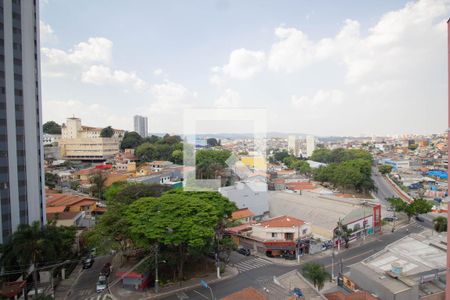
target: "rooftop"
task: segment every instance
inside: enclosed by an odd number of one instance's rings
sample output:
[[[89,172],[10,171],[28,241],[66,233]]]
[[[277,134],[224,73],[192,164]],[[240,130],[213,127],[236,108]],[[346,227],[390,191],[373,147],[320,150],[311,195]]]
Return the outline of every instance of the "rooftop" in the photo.
[[[237,220],[241,219],[255,216],[255,214],[248,208],[243,208],[233,212],[232,214],[232,218],[233,220]]]
[[[284,215],[284,216],[277,217],[267,220],[255,225],[264,227],[268,228],[269,227],[287,227],[300,226],[306,223],[302,220],[296,218]]]

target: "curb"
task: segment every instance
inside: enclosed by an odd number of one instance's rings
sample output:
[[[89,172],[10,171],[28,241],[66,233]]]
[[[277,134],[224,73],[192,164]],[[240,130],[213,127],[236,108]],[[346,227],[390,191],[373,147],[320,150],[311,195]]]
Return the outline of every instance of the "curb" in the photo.
[[[202,286],[200,285],[202,284],[198,283],[196,284],[187,286],[177,289],[155,295],[146,296],[139,298],[140,300],[155,299],[159,299],[176,293],[185,291],[193,289]],[[206,282],[209,284],[212,284],[223,281],[227,280],[236,276],[240,274],[237,268],[233,267],[228,267],[233,270],[232,274],[230,274],[219,279],[217,278]]]

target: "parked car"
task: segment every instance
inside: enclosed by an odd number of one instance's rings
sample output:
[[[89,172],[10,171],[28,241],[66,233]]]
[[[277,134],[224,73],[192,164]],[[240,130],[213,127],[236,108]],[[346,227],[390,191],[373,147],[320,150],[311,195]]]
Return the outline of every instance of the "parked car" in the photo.
[[[388,206],[387,211],[394,211],[394,208],[393,207],[389,207]]]
[[[109,262],[105,264],[102,269],[100,275],[105,275],[103,276],[109,277],[109,274],[110,276],[112,270],[112,266]]]
[[[107,277],[103,275],[100,275],[97,282],[96,287],[96,292],[99,293],[104,291],[107,287]]]
[[[93,263],[94,265],[95,260],[93,256],[91,255],[89,255],[83,259],[82,262],[83,265],[83,269],[87,269],[91,267],[92,267]]]
[[[281,257],[287,260],[294,260],[296,259],[296,255],[293,253],[285,253],[281,255]]]
[[[241,248],[237,250],[237,252],[243,255],[248,256],[251,254],[250,249],[245,248]]]
[[[425,221],[422,217],[418,216],[416,216],[415,219],[420,222],[424,222]]]
[[[391,217],[387,217],[383,218],[384,221],[391,222],[398,220],[398,217],[394,216],[389,216]]]

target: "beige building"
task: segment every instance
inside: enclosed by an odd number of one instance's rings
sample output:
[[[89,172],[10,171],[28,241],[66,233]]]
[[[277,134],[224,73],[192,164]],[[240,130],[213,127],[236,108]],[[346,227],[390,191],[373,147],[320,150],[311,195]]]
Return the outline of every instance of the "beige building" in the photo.
[[[123,130],[114,129],[114,135],[109,138],[102,138],[100,135],[102,128],[82,126],[81,123],[81,119],[73,117],[67,119],[66,123],[62,125],[62,132],[61,139],[59,142],[60,154],[63,159],[90,160],[102,160],[113,157],[119,152],[120,142],[124,135],[125,131]]]

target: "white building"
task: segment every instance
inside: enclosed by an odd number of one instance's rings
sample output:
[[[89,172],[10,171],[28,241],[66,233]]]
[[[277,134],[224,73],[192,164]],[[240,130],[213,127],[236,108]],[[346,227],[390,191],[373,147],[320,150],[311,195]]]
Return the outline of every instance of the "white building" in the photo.
[[[288,216],[282,216],[274,218],[255,224],[252,224],[252,231],[251,236],[255,238],[259,239],[263,241],[294,241],[305,237],[311,234],[311,228],[310,224],[298,219]]]
[[[140,135],[142,137],[147,137],[148,135],[148,118],[143,116],[137,115],[135,115],[134,118],[134,131]]]
[[[296,135],[289,135],[288,138],[288,152],[293,154],[294,156],[298,156],[300,151],[300,142]]]
[[[124,135],[125,131],[123,130],[113,129],[114,133],[112,137],[100,137],[102,128],[82,126],[79,118],[72,117],[67,119],[66,123],[62,125],[62,137],[59,142],[60,156],[65,159],[84,160],[103,160],[114,157],[119,152],[120,142]]]
[[[307,157],[311,157],[315,149],[316,145],[316,140],[314,136],[307,136],[306,139],[306,151]]]
[[[60,140],[61,136],[60,134],[50,134],[44,133],[43,136],[43,145],[52,145]]]
[[[0,68],[2,75],[0,79],[0,132],[0,195],[1,199],[0,210],[0,243],[6,242],[20,224],[30,224],[35,221],[46,224],[44,188],[43,148],[41,144],[42,136],[42,114],[40,78],[39,6],[37,1],[1,1],[2,23],[0,54],[2,58],[0,62]]]

